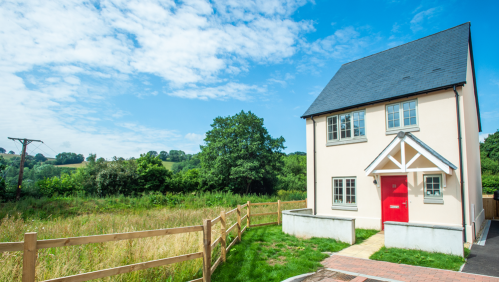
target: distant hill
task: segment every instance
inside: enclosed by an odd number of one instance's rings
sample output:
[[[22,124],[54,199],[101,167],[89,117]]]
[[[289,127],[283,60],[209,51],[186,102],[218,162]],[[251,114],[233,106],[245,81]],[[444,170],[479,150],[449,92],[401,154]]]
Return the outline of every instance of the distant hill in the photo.
[[[6,154],[0,153],[0,156],[4,157],[6,159],[10,159],[16,157],[20,157],[20,155],[14,154]],[[47,160],[55,160],[55,158],[47,158]]]

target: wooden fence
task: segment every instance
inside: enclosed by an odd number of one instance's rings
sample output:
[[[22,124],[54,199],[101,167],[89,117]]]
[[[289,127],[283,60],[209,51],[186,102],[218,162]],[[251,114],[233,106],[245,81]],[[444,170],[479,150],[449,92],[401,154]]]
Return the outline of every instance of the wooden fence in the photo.
[[[485,214],[485,219],[499,219],[499,203],[493,199],[493,195],[483,195],[483,206]]]
[[[250,203],[250,201],[243,205],[239,205],[234,209],[227,212],[221,211],[220,216],[212,220],[208,219],[203,220],[203,225],[123,233],[42,240],[37,240],[37,232],[25,233],[23,242],[8,242],[0,243],[0,252],[6,252],[23,251],[23,261],[22,282],[35,282],[37,253],[39,249],[99,243],[152,237],[203,231],[203,245],[202,252],[192,253],[179,256],[155,260],[112,268],[69,276],[47,280],[43,282],[73,282],[86,281],[161,266],[195,259],[203,258],[203,277],[189,281],[194,282],[200,281],[211,282],[211,276],[221,262],[225,262],[227,253],[234,244],[241,241],[241,236],[248,227],[252,227],[276,224],[281,224],[281,205],[291,203],[306,203],[306,200],[281,202],[280,199],[276,202],[260,203]],[[277,205],[277,212],[251,214],[251,206]],[[264,223],[251,225],[251,218],[266,215],[277,215],[277,222]],[[222,244],[220,256],[211,266],[212,252],[218,244]],[[220,232],[221,236],[212,241],[212,227],[219,222],[221,223]],[[226,217],[235,212],[237,216],[237,222],[228,228]],[[227,234],[237,228],[237,235],[227,247]],[[242,208],[247,208],[246,214],[241,218]],[[242,229],[242,222],[246,219],[246,226]]]

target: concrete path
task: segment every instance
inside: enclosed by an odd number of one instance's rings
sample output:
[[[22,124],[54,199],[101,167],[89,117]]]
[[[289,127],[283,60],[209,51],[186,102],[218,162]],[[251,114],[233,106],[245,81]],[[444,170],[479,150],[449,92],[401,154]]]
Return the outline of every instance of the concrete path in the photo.
[[[484,246],[481,246],[476,244],[472,246],[470,254],[467,259],[467,262],[462,271],[464,272],[471,273],[495,276],[499,277],[499,221],[492,221],[486,238]]]
[[[354,257],[368,259],[373,253],[377,252],[380,248],[384,246],[384,232],[382,231],[370,237],[366,240],[360,244],[351,246],[345,249],[344,249],[337,253],[339,255]]]
[[[490,281],[499,282],[499,278],[453,271],[414,266],[358,258],[342,256],[335,254],[321,262],[327,270],[333,272],[334,277],[325,274],[321,280],[309,280],[312,281],[330,282],[335,281],[353,281],[357,282],[364,281],[452,281]]]

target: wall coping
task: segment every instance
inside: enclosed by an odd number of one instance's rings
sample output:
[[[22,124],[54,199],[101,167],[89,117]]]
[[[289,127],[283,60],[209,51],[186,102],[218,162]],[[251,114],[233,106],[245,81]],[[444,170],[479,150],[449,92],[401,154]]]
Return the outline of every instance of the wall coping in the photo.
[[[335,220],[354,221],[355,221],[355,218],[338,217],[334,216],[315,215],[303,214],[298,213],[296,212],[308,210],[312,211],[312,209],[310,208],[301,208],[303,209],[286,210],[282,211],[282,214],[285,214],[293,216],[309,217],[316,218],[326,219]]]
[[[387,221],[383,223],[386,225],[397,225],[413,227],[431,228],[434,229],[442,229],[451,230],[462,231],[465,229],[462,227],[451,226],[437,225],[425,224],[415,223],[397,222],[391,221]]]

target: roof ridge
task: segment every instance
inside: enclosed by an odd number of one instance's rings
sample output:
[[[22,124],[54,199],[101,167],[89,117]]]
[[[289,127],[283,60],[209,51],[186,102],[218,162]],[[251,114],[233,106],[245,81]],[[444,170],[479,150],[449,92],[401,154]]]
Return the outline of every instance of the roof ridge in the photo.
[[[443,30],[436,33],[432,34],[426,36],[409,42],[390,48],[373,54],[369,55],[347,63],[342,64],[342,66],[361,60],[387,51],[412,43],[438,34],[444,32],[448,31],[455,28],[459,27],[466,24],[470,24],[470,21],[469,21],[462,24]]]

